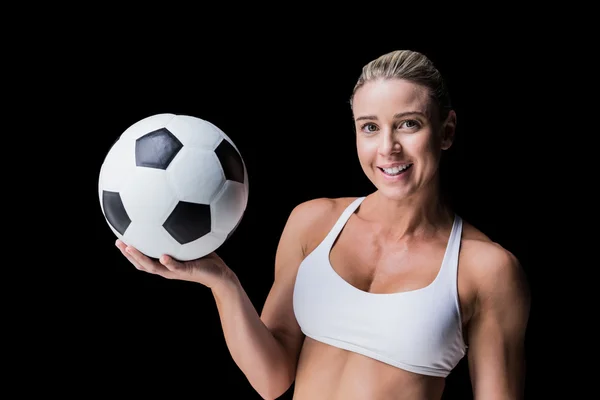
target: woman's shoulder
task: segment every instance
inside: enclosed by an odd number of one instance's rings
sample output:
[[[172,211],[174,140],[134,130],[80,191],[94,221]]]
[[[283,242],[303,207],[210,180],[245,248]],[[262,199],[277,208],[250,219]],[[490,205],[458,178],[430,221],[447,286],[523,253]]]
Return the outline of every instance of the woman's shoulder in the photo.
[[[333,216],[339,217],[339,214],[354,201],[358,199],[358,197],[342,197],[334,198],[320,197],[306,200],[296,205],[291,212],[291,217],[298,220],[314,222]]]
[[[293,231],[301,238],[305,248],[308,252],[322,240],[328,233],[343,212],[343,210],[359,197],[344,197],[332,198],[322,197],[306,200],[297,204],[292,210],[288,219],[288,223]]]
[[[503,281],[507,282],[522,278],[522,267],[520,261],[512,252],[501,244],[493,240],[481,230],[473,225],[465,221],[464,225],[461,249],[461,255],[464,272],[466,271],[476,286],[480,287],[484,285],[491,287],[498,285]]]

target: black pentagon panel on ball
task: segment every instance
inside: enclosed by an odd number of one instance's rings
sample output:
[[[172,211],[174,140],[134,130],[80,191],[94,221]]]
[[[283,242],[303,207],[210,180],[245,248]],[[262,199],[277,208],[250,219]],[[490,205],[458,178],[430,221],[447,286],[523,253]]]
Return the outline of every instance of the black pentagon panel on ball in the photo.
[[[104,213],[107,220],[114,229],[122,235],[124,235],[125,231],[131,223],[131,221],[125,209],[119,193],[110,191],[103,191],[102,196],[102,201]]]
[[[163,226],[172,237],[182,245],[198,239],[211,232],[211,214],[209,205],[180,201],[164,223]]]
[[[242,183],[244,183],[244,168],[242,159],[240,155],[230,142],[224,139],[223,139],[215,150],[215,152],[219,160],[225,174],[226,179]]]
[[[144,135],[136,140],[135,153],[136,165],[139,167],[144,167],[160,169],[166,169],[170,163],[184,145],[166,128],[162,128]]]

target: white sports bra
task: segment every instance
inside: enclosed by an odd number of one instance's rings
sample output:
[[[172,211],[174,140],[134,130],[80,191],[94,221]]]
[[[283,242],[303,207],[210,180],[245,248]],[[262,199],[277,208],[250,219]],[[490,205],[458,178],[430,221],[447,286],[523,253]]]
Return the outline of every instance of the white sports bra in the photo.
[[[324,240],[303,261],[299,267],[293,294],[293,306],[296,318],[304,334],[313,339],[343,349],[361,354],[402,369],[426,375],[446,377],[466,353],[466,346],[463,340],[460,308],[457,289],[457,268],[462,228],[462,219],[456,215],[440,270],[432,283],[426,287],[411,291],[388,294],[376,294],[363,291],[351,285],[335,272],[330,263],[329,254],[335,240],[349,219],[364,199],[360,196],[346,208]]]

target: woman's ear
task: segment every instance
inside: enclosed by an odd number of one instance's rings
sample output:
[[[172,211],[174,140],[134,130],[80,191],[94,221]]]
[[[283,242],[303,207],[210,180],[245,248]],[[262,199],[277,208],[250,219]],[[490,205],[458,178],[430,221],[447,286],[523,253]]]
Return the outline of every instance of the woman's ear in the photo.
[[[456,114],[454,110],[450,110],[446,119],[441,128],[441,149],[446,150],[450,148],[454,140],[456,127]]]

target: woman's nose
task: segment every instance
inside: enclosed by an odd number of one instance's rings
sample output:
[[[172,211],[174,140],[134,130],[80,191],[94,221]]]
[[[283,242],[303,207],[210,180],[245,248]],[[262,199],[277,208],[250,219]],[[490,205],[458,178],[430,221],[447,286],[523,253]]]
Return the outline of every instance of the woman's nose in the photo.
[[[381,155],[387,155],[397,153],[401,151],[402,147],[397,137],[391,132],[386,132],[380,136],[381,140],[379,146],[379,151]]]

